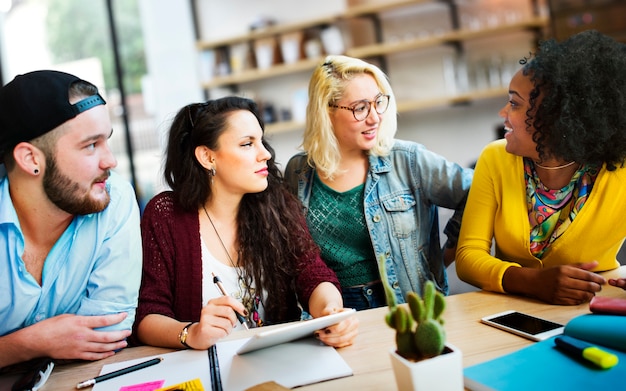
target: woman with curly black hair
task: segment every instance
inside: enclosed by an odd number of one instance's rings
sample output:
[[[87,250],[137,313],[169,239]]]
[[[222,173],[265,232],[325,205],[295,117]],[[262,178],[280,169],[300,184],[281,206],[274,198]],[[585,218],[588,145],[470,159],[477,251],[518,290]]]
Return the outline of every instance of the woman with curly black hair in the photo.
[[[274,151],[264,140],[263,125],[256,103],[241,97],[227,97],[186,106],[178,112],[171,126],[164,170],[165,178],[172,190],[157,195],[147,205],[141,221],[142,229],[144,267],[134,332],[135,342],[164,347],[206,349],[236,328],[260,326],[301,319],[301,307],[315,317],[341,311],[343,304],[336,275],[324,263],[309,233],[297,199],[286,191],[282,184],[282,176],[274,160]],[[335,347],[350,345],[357,334],[358,321],[353,317],[318,333],[319,340]],[[220,277],[226,296],[216,286],[214,276]],[[235,313],[245,314],[244,324],[240,324]]]
[[[610,270],[619,266],[616,256],[626,236],[626,170],[624,163],[626,156],[626,46],[595,31],[586,31],[561,42],[548,40],[541,43],[537,53],[512,78],[509,88],[509,101],[499,113],[507,130],[504,140],[495,141],[486,147],[479,158],[463,219],[458,246],[456,270],[460,278],[485,290],[530,296],[552,304],[575,305],[588,302],[607,281],[594,272]],[[495,240],[495,256],[491,255],[492,240]],[[619,286],[620,281],[610,280],[610,284]]]

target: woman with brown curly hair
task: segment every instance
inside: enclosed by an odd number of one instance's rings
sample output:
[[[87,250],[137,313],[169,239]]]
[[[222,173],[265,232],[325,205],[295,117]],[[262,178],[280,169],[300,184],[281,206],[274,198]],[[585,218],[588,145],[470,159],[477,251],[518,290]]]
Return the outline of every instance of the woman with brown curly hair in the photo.
[[[238,97],[228,97],[183,107],[178,113],[171,126],[164,170],[165,178],[171,189],[156,196],[146,206],[142,219],[144,267],[135,327],[135,342],[165,347],[206,349],[236,328],[260,326],[301,319],[303,309],[315,317],[341,311],[343,304],[336,275],[323,263],[308,231],[297,200],[284,189],[280,172],[274,160],[274,152],[263,138],[263,124],[256,104],[250,100]],[[351,344],[357,333],[358,323],[354,316],[317,334],[322,342],[335,347]],[[226,292],[224,297],[214,284],[214,276],[219,276]],[[244,323],[240,325],[235,313],[246,315]]]
[[[507,132],[504,140],[494,142],[486,147],[478,161],[462,223],[457,254],[457,272],[460,278],[486,290],[529,296],[552,304],[576,305],[590,301],[607,281],[596,273],[619,267],[616,256],[626,236],[626,167],[626,46],[595,31],[586,31],[561,42],[550,40],[541,43],[538,51],[512,78],[509,88],[509,101],[500,112]],[[495,257],[489,252],[495,238]],[[619,285],[621,281],[609,280],[610,285]]]

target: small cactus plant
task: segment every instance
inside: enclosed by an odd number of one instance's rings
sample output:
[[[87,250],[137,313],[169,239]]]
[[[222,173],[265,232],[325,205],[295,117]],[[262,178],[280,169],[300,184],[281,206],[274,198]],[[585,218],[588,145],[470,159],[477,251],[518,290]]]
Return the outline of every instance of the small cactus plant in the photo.
[[[414,292],[408,292],[406,299],[408,306],[398,306],[395,298],[395,294],[389,284],[384,267],[384,257],[378,262],[389,308],[385,319],[387,324],[396,330],[396,337],[397,353],[408,360],[418,361],[439,355],[445,349],[446,336],[441,316],[445,308],[445,298],[443,294],[435,289],[433,281],[427,281],[424,287],[423,298]]]

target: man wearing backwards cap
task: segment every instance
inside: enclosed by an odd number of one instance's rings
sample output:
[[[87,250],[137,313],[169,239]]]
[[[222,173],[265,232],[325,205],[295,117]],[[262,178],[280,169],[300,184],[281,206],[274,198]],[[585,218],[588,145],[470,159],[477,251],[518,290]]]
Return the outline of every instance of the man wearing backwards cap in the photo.
[[[45,70],[20,75],[0,89],[0,156],[7,174],[0,176],[0,367],[44,356],[60,359],[98,360],[113,355],[116,350],[125,347],[134,318],[141,273],[141,244],[138,207],[132,186],[111,170],[117,163],[107,143],[113,129],[104,102],[95,86],[70,74]]]

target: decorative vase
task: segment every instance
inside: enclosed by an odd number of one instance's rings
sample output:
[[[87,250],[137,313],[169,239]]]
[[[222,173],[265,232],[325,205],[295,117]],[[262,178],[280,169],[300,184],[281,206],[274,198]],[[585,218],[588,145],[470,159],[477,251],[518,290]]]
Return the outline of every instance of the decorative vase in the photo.
[[[459,349],[447,343],[444,352],[438,356],[416,362],[410,361],[396,353],[396,348],[390,349],[390,356],[398,389],[400,391],[430,391],[434,390],[441,391],[459,391],[463,390],[463,374],[462,353]]]

